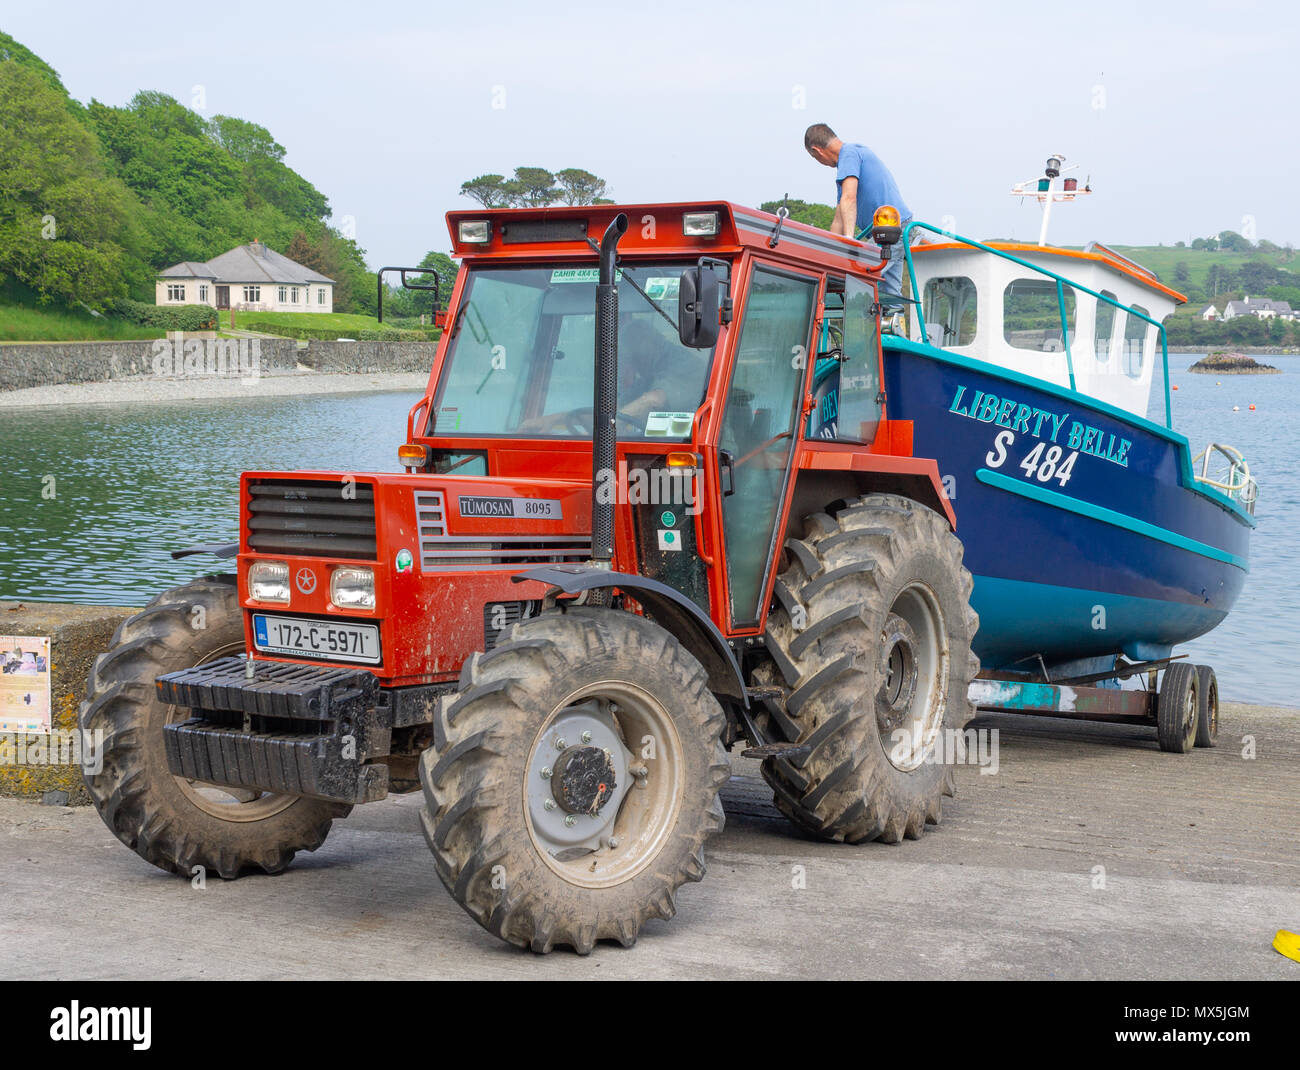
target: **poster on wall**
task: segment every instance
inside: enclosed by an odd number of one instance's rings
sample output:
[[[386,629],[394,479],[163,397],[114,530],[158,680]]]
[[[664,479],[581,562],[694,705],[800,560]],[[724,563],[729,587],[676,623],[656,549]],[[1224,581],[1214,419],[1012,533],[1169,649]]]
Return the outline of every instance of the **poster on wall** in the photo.
[[[52,729],[50,663],[50,637],[0,635],[0,734],[49,734]]]

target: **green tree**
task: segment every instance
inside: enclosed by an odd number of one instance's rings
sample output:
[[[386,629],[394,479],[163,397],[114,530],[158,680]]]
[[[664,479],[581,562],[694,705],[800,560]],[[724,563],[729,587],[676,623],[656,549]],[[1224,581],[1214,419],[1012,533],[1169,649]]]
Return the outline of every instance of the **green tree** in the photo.
[[[475,200],[484,208],[493,208],[505,206],[509,203],[509,196],[504,184],[504,176],[497,174],[485,174],[462,183],[460,190],[461,194]]]
[[[400,284],[400,280],[394,279],[390,282],[386,279],[386,291],[384,299],[385,317],[407,318],[430,313],[433,308],[432,293],[425,291],[404,289]],[[408,276],[409,283],[432,284],[432,276],[436,275],[439,287],[437,307],[444,309],[448,307],[451,292],[458,270],[456,263],[448,254],[430,250],[417,265],[430,271],[421,274]]]
[[[833,206],[793,199],[784,202],[779,200],[761,203],[760,209],[766,212],[775,213],[785,203],[790,213],[789,218],[793,220],[811,225],[828,231],[836,211]]]
[[[538,207],[552,204],[560,195],[560,189],[556,184],[556,175],[542,167],[516,167],[514,174],[512,192],[512,204],[521,207]]]
[[[46,74],[32,65],[0,58],[0,276],[10,276],[45,300],[57,299],[70,303],[82,301],[95,308],[126,294],[125,273],[134,237],[130,224],[131,198],[121,183],[107,174],[96,140],[69,109],[66,93],[54,87]]]
[[[1218,234],[1218,247],[1226,251],[1239,252],[1250,252],[1253,248],[1251,241],[1235,231],[1225,230]]]
[[[433,280],[432,275],[436,275],[439,287],[437,307],[443,309],[448,307],[451,293],[458,271],[458,266],[451,256],[443,252],[429,251],[419,263],[420,268],[429,269],[430,274],[419,276],[414,280],[422,284],[432,284]]]
[[[588,171],[577,168],[568,168],[555,173],[555,180],[560,190],[559,198],[567,205],[588,205],[600,202],[606,202],[607,182]]]
[[[1176,262],[1173,273],[1174,281],[1180,285],[1186,285],[1190,280],[1190,274],[1187,262],[1181,260]]]

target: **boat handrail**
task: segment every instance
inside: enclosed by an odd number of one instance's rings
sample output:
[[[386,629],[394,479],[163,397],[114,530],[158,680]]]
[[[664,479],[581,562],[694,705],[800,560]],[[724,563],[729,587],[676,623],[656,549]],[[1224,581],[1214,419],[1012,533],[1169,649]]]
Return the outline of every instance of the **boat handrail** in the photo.
[[[1193,459],[1193,470],[1199,464],[1200,474],[1196,476],[1197,481],[1218,489],[1241,504],[1253,516],[1258,493],[1258,484],[1250,473],[1248,462],[1240,450],[1228,445],[1217,443],[1211,443]],[[1217,454],[1228,462],[1227,479],[1220,480],[1210,476],[1209,468],[1212,457]]]
[[[1157,328],[1160,337],[1165,399],[1165,426],[1172,430],[1172,404],[1169,379],[1167,339],[1164,326],[1136,306],[1125,305],[1115,298],[1091,289],[1055,272],[1010,253],[922,222],[913,220],[904,226],[901,241],[913,296],[921,339],[928,338],[909,240],[911,232],[918,228],[940,236],[949,241],[956,242],[1007,260],[1034,271],[1055,281],[1070,388],[1077,391],[1072,357],[1064,292],[1065,285],[1088,294]]]

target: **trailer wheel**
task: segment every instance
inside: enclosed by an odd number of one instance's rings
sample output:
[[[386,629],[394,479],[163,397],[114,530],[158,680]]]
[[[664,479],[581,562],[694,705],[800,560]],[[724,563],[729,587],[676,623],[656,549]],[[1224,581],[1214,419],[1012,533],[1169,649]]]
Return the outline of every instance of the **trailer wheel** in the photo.
[[[821,512],[806,519],[804,537],[787,542],[789,566],[778,578],[764,641],[789,688],[785,718],[773,717],[774,726],[791,742],[812,746],[806,756],[766,758],[762,773],[774,791],[776,804],[793,822],[823,839],[852,842],[879,839],[893,843],[920,836],[926,824],[940,821],[943,797],[955,794],[950,752],[938,750],[975,715],[967,691],[980,666],[970,647],[979,622],[969,603],[973,580],[962,564],[963,547],[941,515],[908,498],[874,494],[850,503],[834,517]]]
[[[490,653],[473,655],[462,669],[459,694],[438,709],[433,744],[420,758],[420,776],[427,806],[421,817],[439,877],[454,899],[485,929],[512,944],[544,954],[561,945],[586,955],[603,938],[631,946],[647,919],[673,917],[677,888],[704,876],[704,843],[724,826],[718,791],[729,777],[729,762],[721,741],[726,716],[708,689],[704,668],[670,634],[649,620],[621,610],[579,607],[514,624]]]
[[[1192,749],[1197,732],[1199,705],[1198,667],[1184,662],[1176,662],[1166,667],[1158,695],[1157,708],[1158,741],[1161,750],[1174,753],[1186,753]]]
[[[147,861],[167,871],[192,878],[200,868],[230,879],[247,870],[282,871],[298,850],[315,850],[324,841],[334,818],[346,816],[351,807],[318,800],[208,785],[172,775],[166,760],[163,725],[188,717],[188,711],[157,700],[155,677],[244,651],[243,619],[234,585],[206,578],[165,592],[118,627],[109,650],[97,658],[80,711],[80,728],[91,733],[103,732],[101,769],[84,768],[84,780],[100,816],[119,839]]]
[[[1196,668],[1197,673],[1198,695],[1197,726],[1194,746],[1208,748],[1216,746],[1219,724],[1219,698],[1216,675],[1212,667],[1199,664]]]

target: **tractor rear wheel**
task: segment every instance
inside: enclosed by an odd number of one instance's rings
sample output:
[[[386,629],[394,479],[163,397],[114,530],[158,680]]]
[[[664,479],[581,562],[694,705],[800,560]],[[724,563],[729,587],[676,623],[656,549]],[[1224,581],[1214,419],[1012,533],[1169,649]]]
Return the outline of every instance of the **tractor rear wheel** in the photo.
[[[776,804],[792,821],[820,838],[851,843],[878,839],[892,843],[919,837],[926,823],[939,823],[943,796],[954,795],[954,773],[943,745],[975,715],[967,691],[980,666],[970,647],[979,622],[969,603],[973,578],[962,565],[963,547],[941,515],[908,498],[875,494],[850,503],[833,517],[823,512],[806,518],[804,537],[786,542],[789,565],[776,581],[776,603],[768,617],[766,645],[790,692],[784,718],[772,718],[789,742],[812,747],[805,756],[766,758],[762,773],[774,791]]]
[[[700,664],[667,632],[647,619],[619,610],[578,606],[515,624],[488,654],[475,654],[462,669],[460,692],[436,713],[434,744],[420,759],[420,777],[428,806],[421,817],[439,877],[455,900],[483,927],[509,943],[543,954],[562,944],[586,955],[598,940],[612,939],[630,947],[649,917],[672,918],[677,888],[704,875],[704,843],[724,826],[718,793],[731,771],[721,739],[726,720]]]
[[[102,819],[122,842],[157,867],[192,878],[201,868],[230,879],[249,869],[275,873],[284,869],[298,850],[315,850],[324,841],[334,819],[348,815],[349,805],[205,784],[172,775],[167,763],[162,726],[189,717],[188,710],[158,701],[155,677],[244,651],[244,631],[236,588],[233,584],[205,578],[165,592],[118,627],[109,650],[97,658],[80,711],[80,726],[86,733],[102,733],[102,768],[83,770],[86,786]]]

